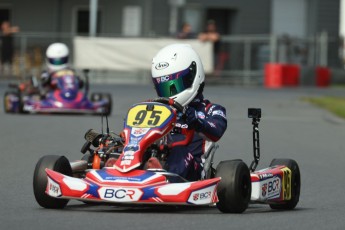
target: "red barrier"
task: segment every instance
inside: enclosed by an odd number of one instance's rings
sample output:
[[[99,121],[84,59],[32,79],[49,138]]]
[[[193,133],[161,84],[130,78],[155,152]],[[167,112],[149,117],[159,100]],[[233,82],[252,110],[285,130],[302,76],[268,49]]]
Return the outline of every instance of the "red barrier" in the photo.
[[[282,76],[283,74],[283,69],[281,64],[277,64],[267,63],[266,65],[265,63],[264,74],[264,83],[265,87],[270,88],[279,88],[283,86]]]
[[[328,87],[330,84],[331,76],[331,72],[329,68],[325,67],[317,66],[315,70],[316,78],[316,86],[321,87]]]
[[[295,87],[299,86],[300,74],[300,66],[298,65],[288,64],[290,65],[284,65],[283,70],[284,68],[283,81],[283,85],[286,86]]]
[[[289,64],[268,63],[265,65],[264,74],[265,74],[264,79],[264,83],[265,87],[270,88],[280,88],[286,86],[295,87],[299,85],[300,72],[300,68],[299,65]]]

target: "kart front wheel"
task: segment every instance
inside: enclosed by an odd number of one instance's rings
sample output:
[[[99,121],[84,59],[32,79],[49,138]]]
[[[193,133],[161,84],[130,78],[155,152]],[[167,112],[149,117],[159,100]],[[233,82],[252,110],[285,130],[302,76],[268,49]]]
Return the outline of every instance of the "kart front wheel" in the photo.
[[[36,165],[34,173],[33,182],[33,186],[35,198],[38,204],[44,208],[55,209],[60,209],[64,208],[67,204],[69,200],[67,199],[62,199],[54,198],[46,194],[46,189],[48,180],[47,175],[45,169],[47,168],[61,173],[68,176],[72,176],[72,170],[69,162],[67,158],[63,156],[49,155],[40,158],[40,159]]]
[[[221,177],[221,180],[218,185],[217,189],[217,193],[219,200],[217,204],[217,208],[222,212],[227,213],[240,213],[244,212],[247,208],[250,200],[251,194],[251,182],[250,173],[247,165],[243,161],[239,160],[231,160],[229,161],[223,161],[217,166],[216,173],[215,177]]]
[[[299,167],[296,161],[291,159],[273,159],[271,162],[270,167],[278,165],[283,165],[287,167],[291,170],[291,199],[282,203],[276,204],[270,204],[271,209],[289,210],[294,209],[299,201],[300,192],[301,184],[301,179]]]

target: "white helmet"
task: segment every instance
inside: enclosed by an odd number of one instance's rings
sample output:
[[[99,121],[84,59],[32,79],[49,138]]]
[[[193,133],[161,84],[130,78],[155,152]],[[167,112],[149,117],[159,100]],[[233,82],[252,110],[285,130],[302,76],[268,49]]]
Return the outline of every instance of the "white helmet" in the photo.
[[[159,51],[153,59],[151,68],[152,78],[155,88],[159,97],[170,97],[179,103],[183,106],[188,105],[195,97],[198,93],[199,88],[203,83],[205,78],[203,66],[199,56],[189,44],[173,44],[165,47]]]
[[[52,43],[47,49],[46,54],[47,60],[46,60],[48,68],[52,71],[57,71],[66,68],[68,63],[69,50],[67,46],[65,44],[61,43]]]

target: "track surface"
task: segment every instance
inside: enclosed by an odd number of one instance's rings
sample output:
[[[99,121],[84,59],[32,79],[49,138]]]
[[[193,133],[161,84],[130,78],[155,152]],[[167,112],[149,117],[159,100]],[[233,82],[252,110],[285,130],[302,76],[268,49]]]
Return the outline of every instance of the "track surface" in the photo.
[[[333,95],[345,95],[344,89],[299,89],[267,90],[259,88],[237,88],[221,86],[206,86],[205,93],[209,99],[225,106],[229,117],[228,129],[220,143],[220,147],[216,155],[216,163],[222,160],[241,158],[249,165],[252,159],[252,129],[250,119],[246,118],[248,107],[261,107],[263,111],[263,118],[260,124],[260,132],[262,159],[257,169],[267,167],[273,158],[293,158],[299,163],[302,176],[302,187],[300,201],[296,209],[292,211],[274,211],[263,205],[251,205],[244,214],[222,214],[215,208],[173,208],[169,207],[141,208],[102,206],[92,206],[73,201],[63,210],[47,210],[38,206],[33,195],[32,180],[35,164],[41,156],[48,154],[64,155],[71,160],[79,159],[83,156],[79,151],[83,143],[84,132],[90,128],[101,130],[101,118],[94,116],[23,115],[8,115],[3,112],[3,96],[5,88],[4,83],[0,83],[0,147],[1,164],[0,171],[0,221],[1,229],[164,229],[261,229],[343,229],[345,225],[344,173],[345,157],[345,123],[329,113],[300,100],[302,96]],[[131,104],[156,96],[151,86],[117,85],[92,87],[93,91],[103,91],[112,92],[114,109],[109,119],[112,130],[119,132],[127,109]]]

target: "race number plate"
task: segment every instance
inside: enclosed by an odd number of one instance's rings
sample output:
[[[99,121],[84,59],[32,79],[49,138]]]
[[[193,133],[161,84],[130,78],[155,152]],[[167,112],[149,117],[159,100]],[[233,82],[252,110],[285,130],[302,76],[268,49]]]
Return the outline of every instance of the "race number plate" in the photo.
[[[140,104],[131,108],[127,116],[126,125],[130,127],[143,128],[148,128],[159,127],[164,124],[167,120],[171,118],[172,112],[170,108],[166,106],[163,105],[153,104],[153,109],[148,109],[149,105],[147,104]]]

